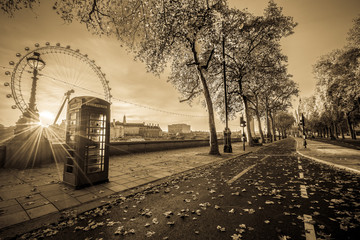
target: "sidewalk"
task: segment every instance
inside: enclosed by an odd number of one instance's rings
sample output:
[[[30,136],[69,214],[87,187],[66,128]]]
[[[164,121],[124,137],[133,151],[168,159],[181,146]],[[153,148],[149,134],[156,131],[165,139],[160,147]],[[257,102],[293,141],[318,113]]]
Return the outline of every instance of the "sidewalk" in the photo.
[[[312,140],[307,139],[307,148],[305,149],[303,145],[303,138],[294,138],[297,142],[297,146],[296,148],[298,153],[303,156],[322,163],[330,165],[335,167],[344,169],[360,174],[360,151],[358,150],[344,147]]]
[[[110,157],[109,169],[109,182],[86,188],[80,190],[76,190],[62,183],[63,163],[53,164],[40,168],[23,170],[5,169],[0,169],[0,239],[4,236],[3,232],[13,225],[26,222],[38,222],[33,225],[39,227],[42,223],[39,219],[52,215],[52,219],[58,219],[72,211],[79,213],[98,207],[110,202],[112,195],[191,169],[211,163],[225,160],[254,151],[261,147],[246,147],[245,153],[242,147],[242,143],[233,143],[233,153],[222,153],[221,156],[214,156],[208,155],[209,147],[205,147],[191,148],[121,156],[114,156]],[[223,146],[219,145],[220,153]]]

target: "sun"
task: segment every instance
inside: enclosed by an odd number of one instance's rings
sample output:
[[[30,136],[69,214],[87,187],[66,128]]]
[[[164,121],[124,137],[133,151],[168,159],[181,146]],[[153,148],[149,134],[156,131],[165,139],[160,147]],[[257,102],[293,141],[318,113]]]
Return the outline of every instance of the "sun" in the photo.
[[[40,119],[41,125],[45,126],[49,126],[49,125],[53,124],[53,122],[55,118],[54,114],[50,112],[46,111],[43,111],[39,113],[40,117]]]

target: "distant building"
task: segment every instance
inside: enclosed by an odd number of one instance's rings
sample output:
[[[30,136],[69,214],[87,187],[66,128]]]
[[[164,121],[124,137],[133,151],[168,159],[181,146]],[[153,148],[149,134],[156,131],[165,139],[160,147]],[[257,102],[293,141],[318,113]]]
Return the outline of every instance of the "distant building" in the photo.
[[[110,140],[118,139],[120,138],[124,138],[124,128],[119,121],[115,121],[115,119],[114,118],[110,125]]]
[[[173,125],[168,125],[168,132],[171,133],[175,133],[173,134],[180,133],[189,133],[191,132],[190,125],[184,124],[171,124]]]
[[[157,125],[153,124],[137,123],[128,123],[126,120],[126,116],[124,116],[123,121],[124,122],[115,121],[115,118],[111,124],[110,131],[110,139],[116,139],[123,138],[129,136],[139,136],[145,138],[157,138],[162,136],[162,131],[158,124]]]
[[[145,138],[157,138],[162,136],[162,131],[158,124],[157,125],[153,124],[149,124],[139,128],[139,135]]]

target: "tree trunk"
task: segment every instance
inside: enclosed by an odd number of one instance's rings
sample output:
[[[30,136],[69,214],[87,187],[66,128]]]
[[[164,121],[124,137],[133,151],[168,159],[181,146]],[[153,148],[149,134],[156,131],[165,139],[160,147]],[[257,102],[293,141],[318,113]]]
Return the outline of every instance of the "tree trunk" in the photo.
[[[338,139],[338,130],[337,125],[334,121],[333,123],[334,130],[335,136],[335,138]]]
[[[329,129],[327,125],[326,127],[326,135],[328,139],[329,137]]]
[[[263,144],[265,141],[264,135],[262,130],[260,116],[256,105],[256,111],[255,111],[258,123],[259,130]]]
[[[248,140],[249,146],[254,146],[254,144],[251,132],[250,125],[250,117],[248,111],[248,104],[246,96],[242,96],[244,103],[244,108],[245,116],[247,124],[246,125],[248,134],[247,138]]]
[[[336,139],[334,135],[334,133],[333,124],[331,124],[329,128],[330,130],[330,139],[332,140]]]
[[[354,131],[352,127],[352,124],[350,118],[350,113],[348,113],[346,114],[348,129],[349,129],[349,133],[352,139],[356,139],[356,133],[355,135]]]
[[[341,135],[342,139],[345,139],[343,126],[340,126]]]
[[[268,101],[268,97],[266,95],[266,117],[267,131],[267,135],[266,133],[267,138],[272,139],[270,128],[269,116]]]
[[[279,134],[279,140],[283,139],[281,137],[281,130],[278,128],[277,130]]]
[[[276,135],[275,120],[274,122],[275,116],[273,116],[273,115],[269,110],[269,116],[271,120],[272,129],[273,135],[272,141],[276,141],[277,139],[276,140]]]
[[[208,113],[209,120],[210,136],[210,150],[209,154],[212,155],[220,155],[218,144],[217,135],[216,131],[214,114],[212,101],[211,99],[209,90],[204,76],[201,68],[199,64],[197,67],[200,78],[202,83],[204,95],[206,102]]]

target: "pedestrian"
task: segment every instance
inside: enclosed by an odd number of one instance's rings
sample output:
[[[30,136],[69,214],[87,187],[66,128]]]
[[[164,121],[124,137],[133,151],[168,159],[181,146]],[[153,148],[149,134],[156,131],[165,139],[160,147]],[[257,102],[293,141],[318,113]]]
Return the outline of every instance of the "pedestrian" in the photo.
[[[307,145],[306,139],[306,135],[303,135],[304,142],[303,140],[303,143],[305,149]]]

